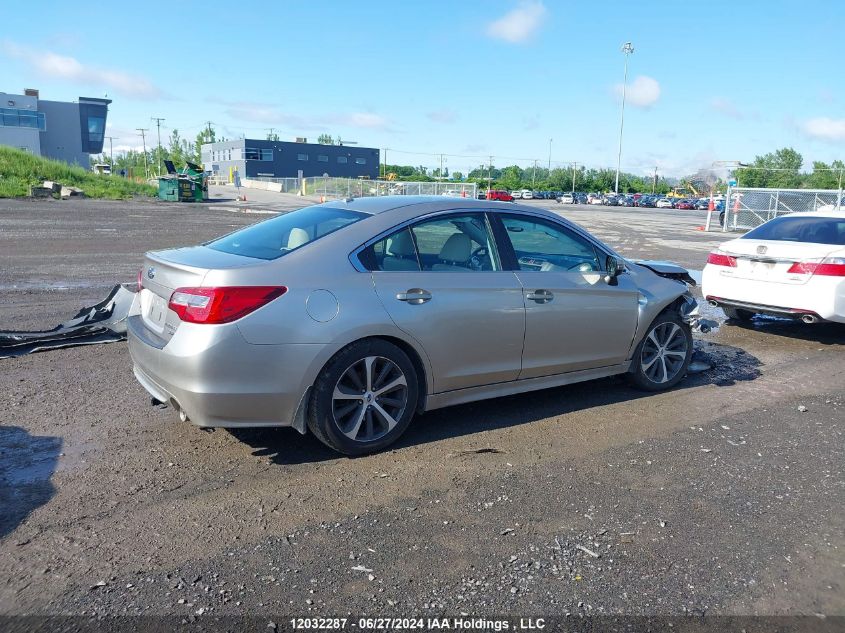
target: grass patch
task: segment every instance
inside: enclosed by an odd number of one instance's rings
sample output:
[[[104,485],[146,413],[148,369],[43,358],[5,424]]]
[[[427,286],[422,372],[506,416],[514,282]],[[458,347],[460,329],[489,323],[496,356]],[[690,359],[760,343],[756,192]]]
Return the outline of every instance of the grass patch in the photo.
[[[157,189],[143,182],[138,182],[118,176],[107,176],[96,174],[81,167],[69,165],[63,162],[39,157],[24,151],[8,147],[0,147],[0,198],[29,196],[30,186],[40,186],[45,180],[54,181],[64,185],[78,187],[90,198],[118,199],[127,199],[136,196],[157,196]]]

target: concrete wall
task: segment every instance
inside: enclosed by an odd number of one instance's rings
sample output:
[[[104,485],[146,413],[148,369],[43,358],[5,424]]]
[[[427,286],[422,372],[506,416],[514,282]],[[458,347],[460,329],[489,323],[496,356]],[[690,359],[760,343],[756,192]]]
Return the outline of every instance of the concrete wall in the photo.
[[[41,152],[43,156],[73,164],[77,164],[87,169],[89,165],[89,154],[82,151],[82,134],[78,104],[74,103],[40,100],[38,109],[46,114],[47,131],[41,133]]]

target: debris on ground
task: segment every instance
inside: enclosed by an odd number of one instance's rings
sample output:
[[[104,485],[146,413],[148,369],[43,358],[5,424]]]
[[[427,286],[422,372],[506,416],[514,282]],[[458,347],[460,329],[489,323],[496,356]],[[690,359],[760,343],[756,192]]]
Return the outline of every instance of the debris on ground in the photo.
[[[0,359],[20,356],[35,352],[59,348],[120,341],[126,338],[126,319],[135,296],[134,292],[123,285],[115,285],[106,298],[93,306],[83,308],[71,319],[50,330],[38,331],[20,331],[0,330]]]
[[[807,407],[803,405],[799,405],[798,407],[798,411],[803,413],[808,411],[808,409]]]

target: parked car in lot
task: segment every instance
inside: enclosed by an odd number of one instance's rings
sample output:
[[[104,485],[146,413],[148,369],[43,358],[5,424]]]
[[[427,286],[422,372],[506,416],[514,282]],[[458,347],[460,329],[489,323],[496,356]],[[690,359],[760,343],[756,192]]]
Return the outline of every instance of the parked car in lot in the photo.
[[[687,210],[691,210],[695,209],[695,202],[691,200],[687,199],[682,199],[674,202],[674,208],[677,209]]]
[[[440,196],[451,197],[461,197],[462,195],[461,190],[449,189],[440,194],[442,195]]]
[[[697,210],[708,210],[710,202],[710,198],[703,198],[696,200],[693,207]]]
[[[588,199],[588,204],[593,205],[599,205],[603,204],[603,196],[596,194],[589,194]]]
[[[575,202],[578,204],[587,204],[588,202],[588,197],[586,193],[580,192],[576,192],[575,195]]]
[[[127,320],[129,347],[136,378],[156,402],[169,403],[184,419],[202,427],[294,426],[344,454],[360,454],[382,449],[401,436],[417,413],[456,404],[620,374],[648,392],[670,388],[684,377],[692,351],[690,328],[697,307],[685,284],[688,272],[670,264],[628,261],[581,228],[544,209],[487,201],[409,196],[351,199],[307,207],[247,227],[201,245],[147,253],[139,277],[139,289]]]
[[[655,204],[656,208],[673,208],[673,203],[671,199],[665,198],[661,198],[656,200]]]
[[[845,212],[817,211],[789,214],[770,220],[737,239],[724,243],[709,255],[702,277],[702,293],[712,305],[721,307],[729,318],[746,320],[757,314],[768,314],[800,319],[805,322],[830,321],[845,323]]]
[[[636,203],[633,197],[627,196],[620,196],[617,200],[618,206],[629,207],[634,207]]]
[[[618,197],[612,194],[608,194],[603,196],[601,200],[601,204],[608,206],[618,206]]]
[[[523,199],[533,199],[533,193],[531,190],[523,189],[524,190],[520,190],[520,198]]]
[[[487,200],[492,200],[512,202],[514,199],[512,195],[506,191],[502,190],[491,190],[487,192],[486,197]]]
[[[558,203],[569,204],[576,204],[576,198],[574,194],[570,193],[565,193],[555,199]]]

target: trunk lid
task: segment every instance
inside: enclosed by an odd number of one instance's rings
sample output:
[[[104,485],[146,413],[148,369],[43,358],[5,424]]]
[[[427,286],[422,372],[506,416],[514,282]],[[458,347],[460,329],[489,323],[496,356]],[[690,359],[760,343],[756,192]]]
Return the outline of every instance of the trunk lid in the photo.
[[[799,242],[764,240],[737,239],[722,245],[721,250],[736,259],[736,268],[724,268],[737,278],[766,282],[797,285],[805,284],[812,275],[788,272],[794,263],[808,261],[819,261],[842,248],[836,245]]]
[[[168,308],[169,299],[176,288],[185,287],[200,287],[210,270],[230,269],[258,265],[265,262],[251,258],[217,251],[204,246],[194,246],[146,253],[141,271],[141,281],[143,288],[140,293],[141,316],[146,327],[167,342],[173,335],[181,322],[177,314]]]

